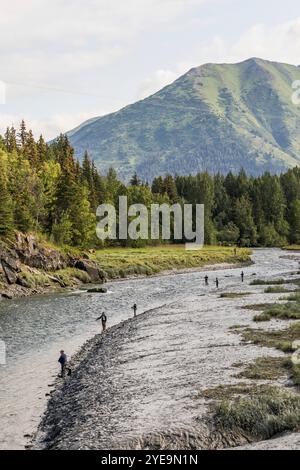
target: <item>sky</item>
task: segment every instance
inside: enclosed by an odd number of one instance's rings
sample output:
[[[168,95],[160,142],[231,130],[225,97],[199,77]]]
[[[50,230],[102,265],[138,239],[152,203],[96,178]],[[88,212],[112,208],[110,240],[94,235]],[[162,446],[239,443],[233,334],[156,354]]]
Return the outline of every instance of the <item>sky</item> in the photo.
[[[300,0],[251,0],[251,2],[239,0],[50,0],[0,0],[0,134],[9,125],[17,126],[22,118],[37,137],[42,133],[47,140],[71,129],[90,118],[107,114],[156,92],[192,68],[207,62],[238,62],[253,56],[300,65]]]

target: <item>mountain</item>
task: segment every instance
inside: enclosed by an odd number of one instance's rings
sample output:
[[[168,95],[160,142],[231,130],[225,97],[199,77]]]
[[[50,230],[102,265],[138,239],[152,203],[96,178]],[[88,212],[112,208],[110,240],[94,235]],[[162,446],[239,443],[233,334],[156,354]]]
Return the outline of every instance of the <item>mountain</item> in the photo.
[[[292,82],[300,79],[300,67],[253,58],[237,64],[207,64],[192,69],[168,86],[151,96],[128,106],[115,113],[90,120],[68,133],[77,156],[81,157],[86,149],[101,170],[105,171],[112,165],[126,181],[135,170],[139,176],[149,181],[158,174],[187,174],[205,170],[224,173],[230,171],[236,172],[243,168],[250,174],[257,175],[264,171],[279,172],[285,168],[300,165],[300,107],[292,103]]]

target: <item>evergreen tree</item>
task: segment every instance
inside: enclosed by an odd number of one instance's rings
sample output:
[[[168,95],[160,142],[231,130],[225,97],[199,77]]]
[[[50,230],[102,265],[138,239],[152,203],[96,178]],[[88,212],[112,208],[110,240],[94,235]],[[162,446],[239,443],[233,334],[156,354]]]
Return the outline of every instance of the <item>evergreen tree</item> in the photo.
[[[133,186],[140,186],[141,184],[141,182],[137,175],[137,173],[134,173],[130,181],[130,185]]]
[[[18,135],[18,143],[20,148],[22,149],[24,148],[27,137],[26,125],[24,120],[22,120],[20,125],[20,129]]]
[[[10,234],[14,227],[13,222],[13,205],[11,196],[9,190],[8,185],[7,162],[7,155],[0,149],[0,236],[5,236]]]

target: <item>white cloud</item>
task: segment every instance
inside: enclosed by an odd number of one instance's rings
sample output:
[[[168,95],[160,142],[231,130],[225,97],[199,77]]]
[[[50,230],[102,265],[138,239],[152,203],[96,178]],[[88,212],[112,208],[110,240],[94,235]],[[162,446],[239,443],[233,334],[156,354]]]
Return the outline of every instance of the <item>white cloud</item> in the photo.
[[[293,20],[275,25],[269,26],[262,24],[255,24],[233,42],[230,42],[220,35],[216,35],[208,41],[198,45],[188,60],[177,65],[180,70],[197,66],[207,62],[229,62],[233,63],[247,59],[251,57],[255,57],[298,65],[300,62],[299,49],[300,51],[300,17]]]
[[[144,98],[152,94],[173,81],[193,67],[209,62],[224,62],[235,63],[252,57],[256,57],[298,65],[300,64],[300,17],[291,21],[283,23],[278,25],[268,26],[261,24],[254,25],[237,39],[235,43],[229,43],[226,39],[221,36],[215,36],[208,41],[197,46],[187,60],[179,62],[174,66],[174,70],[158,70],[141,84],[138,94],[139,99]]]
[[[42,134],[46,140],[49,140],[56,137],[58,134],[63,133],[74,128],[91,118],[106,114],[107,110],[84,112],[69,114],[68,113],[62,114],[55,114],[47,118],[37,119],[29,113],[15,114],[10,114],[0,113],[0,134],[4,134],[7,126],[14,126],[17,130],[22,119],[24,119],[28,129],[33,129],[35,137],[37,138]]]
[[[40,77],[58,76],[91,67],[105,65],[116,59],[121,54],[125,54],[129,48],[134,46],[134,40],[139,33],[149,30],[153,31],[158,27],[171,23],[182,12],[192,5],[200,4],[207,0],[93,0],[86,1],[80,0],[67,1],[63,0],[25,0],[9,0],[0,0],[0,41],[1,45],[0,60],[3,68],[10,79],[14,78],[22,72],[24,78],[36,74]]]
[[[157,70],[152,77],[145,80],[141,85],[138,91],[137,95],[137,99],[142,99],[147,97],[153,94],[162,88],[171,83],[178,77],[178,73],[168,70]]]
[[[300,62],[299,50],[300,52],[300,18],[274,26],[268,26],[261,24],[254,25],[253,27],[244,34],[234,46],[232,50],[233,57],[249,57],[253,56],[290,63],[298,65]]]

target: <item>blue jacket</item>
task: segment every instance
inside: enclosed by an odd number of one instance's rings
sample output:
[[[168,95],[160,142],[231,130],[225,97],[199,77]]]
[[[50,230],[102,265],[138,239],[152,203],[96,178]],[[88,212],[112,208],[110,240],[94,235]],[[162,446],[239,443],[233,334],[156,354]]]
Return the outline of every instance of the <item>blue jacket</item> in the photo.
[[[60,356],[58,360],[59,363],[63,365],[67,362],[67,358],[66,354],[64,354]]]

